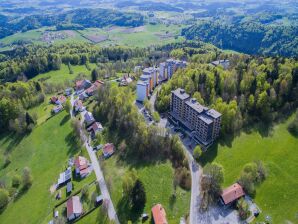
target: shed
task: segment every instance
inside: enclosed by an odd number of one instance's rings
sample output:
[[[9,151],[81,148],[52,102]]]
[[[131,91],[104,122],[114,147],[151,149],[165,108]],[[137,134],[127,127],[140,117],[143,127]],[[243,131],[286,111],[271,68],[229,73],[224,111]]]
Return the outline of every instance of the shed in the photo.
[[[72,182],[68,182],[67,185],[66,190],[67,194],[71,193],[72,189],[73,189]]]

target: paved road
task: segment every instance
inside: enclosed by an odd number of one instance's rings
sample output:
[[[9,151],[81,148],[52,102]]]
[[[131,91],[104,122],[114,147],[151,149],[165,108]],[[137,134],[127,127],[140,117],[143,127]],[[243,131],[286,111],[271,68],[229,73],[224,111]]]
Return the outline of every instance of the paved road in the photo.
[[[81,130],[81,134],[83,139],[84,139],[84,144],[88,152],[91,162],[93,168],[96,175],[96,178],[99,184],[100,189],[104,200],[105,201],[107,202],[108,210],[108,215],[110,220],[114,220],[117,224],[120,224],[112,201],[105,181],[104,176],[100,167],[95,151],[93,151],[93,149],[89,144],[90,140],[89,138],[91,137],[85,135],[84,131]],[[74,94],[72,94],[70,99],[71,105],[71,112],[70,110],[71,117],[73,117],[73,115]],[[81,115],[81,125],[84,121],[84,113],[86,112],[82,112]]]

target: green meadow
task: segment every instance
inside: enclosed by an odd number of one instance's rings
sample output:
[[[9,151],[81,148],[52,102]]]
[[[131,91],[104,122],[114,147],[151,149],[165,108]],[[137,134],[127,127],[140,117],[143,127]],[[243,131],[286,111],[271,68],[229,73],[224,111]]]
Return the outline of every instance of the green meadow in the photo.
[[[176,199],[172,199],[171,195],[172,195],[174,191],[173,187],[174,171],[169,161],[152,164],[141,164],[129,165],[119,161],[119,157],[116,155],[104,161],[103,168],[105,174],[105,178],[108,184],[111,196],[115,207],[117,211],[118,217],[121,223],[126,223],[125,215],[129,212],[125,206],[123,206],[122,195],[122,177],[130,168],[135,168],[140,179],[143,182],[146,194],[146,204],[143,212],[150,215],[152,206],[158,203],[162,204],[166,210],[168,222],[175,224],[179,223],[180,218],[188,214],[190,202],[190,191],[186,191],[177,186]],[[149,223],[150,219],[145,223]]]
[[[0,179],[5,182],[9,188],[11,185],[11,178],[16,174],[20,175],[24,167],[30,167],[33,178],[33,183],[29,190],[23,193],[8,204],[7,208],[0,214],[0,223],[40,223],[47,222],[51,216],[53,207],[57,202],[54,197],[56,193],[50,194],[50,187],[56,182],[60,172],[66,168],[68,159],[76,154],[80,151],[80,147],[74,144],[71,125],[66,112],[62,112],[51,118],[46,122],[36,127],[29,135],[22,137],[18,137],[11,135],[5,135],[0,137]],[[95,179],[94,173],[83,181],[74,181],[75,189],[78,189],[86,183],[88,183]],[[11,162],[7,167],[3,168],[4,159],[8,153]]]
[[[263,128],[259,128],[246,133],[242,133],[231,142],[225,144],[221,143],[209,150],[203,158],[203,165],[207,162],[213,161],[221,164],[224,169],[224,187],[228,186],[235,182],[240,175],[243,166],[247,163],[259,160],[263,161],[268,171],[268,178],[257,187],[256,195],[254,199],[263,212],[261,216],[258,220],[262,220],[264,216],[271,215],[273,223],[285,223],[286,219],[294,223],[298,223],[298,203],[297,199],[298,189],[298,174],[297,170],[298,158],[298,138],[291,135],[287,130],[287,125],[294,117],[290,117],[286,122],[275,125],[272,129],[267,130]]]

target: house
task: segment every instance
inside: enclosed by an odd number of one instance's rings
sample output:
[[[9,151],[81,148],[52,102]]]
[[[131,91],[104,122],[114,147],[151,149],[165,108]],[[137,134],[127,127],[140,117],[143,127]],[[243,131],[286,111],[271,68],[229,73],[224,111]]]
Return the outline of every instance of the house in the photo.
[[[89,97],[89,96],[85,91],[79,94],[79,99],[83,101]]]
[[[68,199],[66,204],[67,210],[67,219],[70,221],[75,219],[79,217],[83,212],[82,205],[80,201],[80,197],[78,196],[72,196],[72,197]]]
[[[85,89],[89,89],[87,88],[91,87],[92,83],[88,80],[86,79],[82,79],[84,80],[80,80],[76,81],[75,85],[76,91],[79,91]]]
[[[241,185],[237,183],[234,184],[223,190],[221,195],[220,199],[223,205],[229,205],[236,201],[237,200],[245,195],[244,191]]]
[[[59,106],[55,106],[52,110],[52,112],[56,114],[63,110],[63,106],[61,105],[57,105]]]
[[[94,123],[95,121],[95,120],[91,112],[86,111],[86,113],[84,115],[84,119],[86,126],[88,126]]]
[[[168,224],[166,217],[166,213],[164,208],[163,208],[161,204],[157,204],[151,209],[153,218],[154,224]]]
[[[64,95],[60,95],[59,97],[58,95],[58,99],[59,103],[58,101],[59,104],[64,104],[66,101],[66,97]],[[56,103],[57,105],[57,102]]]
[[[58,99],[58,97],[54,96],[53,95],[50,99],[50,103],[55,104],[56,104],[56,103]]]
[[[71,181],[71,168],[69,167],[68,169],[61,173],[60,172],[59,178],[57,184],[58,188],[59,187],[70,181]]]
[[[103,129],[103,128],[100,122],[94,122],[87,130],[91,133],[91,137],[94,138],[95,138],[96,134],[97,133],[102,131]]]
[[[81,100],[77,99],[74,103],[74,106],[75,112],[81,112],[85,111],[85,108]]]
[[[104,158],[108,158],[114,154],[115,150],[115,148],[113,144],[112,143],[108,143],[104,145],[102,149],[104,157]]]
[[[75,159],[74,163],[75,167],[75,171],[77,175],[78,175],[82,178],[86,177],[90,172],[89,167],[89,162],[85,157],[79,156]]]
[[[104,82],[99,80],[96,80],[92,85],[92,86],[87,89],[86,89],[85,93],[89,96],[90,96],[94,95],[99,88],[104,84]]]
[[[72,94],[73,90],[72,88],[69,88],[65,89],[65,94],[66,96],[70,96]]]

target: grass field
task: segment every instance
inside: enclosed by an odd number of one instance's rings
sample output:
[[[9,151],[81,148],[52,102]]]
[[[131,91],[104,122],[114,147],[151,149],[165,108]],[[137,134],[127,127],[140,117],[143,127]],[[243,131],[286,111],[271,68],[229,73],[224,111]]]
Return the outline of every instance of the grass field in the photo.
[[[72,66],[73,72],[75,73],[71,74],[70,75],[69,70],[67,65],[63,64],[61,64],[61,68],[60,70],[52,71],[35,76],[32,80],[46,79],[46,82],[52,83],[56,84],[65,82],[66,81],[71,81],[75,80],[75,79],[79,73],[83,73],[88,77],[86,78],[91,78],[91,71],[88,70],[85,65],[80,65]],[[96,65],[90,63],[90,66],[91,70],[96,67]]]
[[[44,222],[51,212],[54,205],[57,203],[53,195],[51,195],[49,190],[51,185],[56,182],[59,174],[65,168],[68,158],[77,153],[79,149],[73,142],[71,133],[72,131],[69,120],[65,119],[68,113],[62,112],[41,125],[35,128],[31,134],[22,138],[17,138],[13,136],[2,136],[0,140],[0,164],[2,168],[5,153],[9,153],[11,162],[6,168],[0,170],[0,179],[5,180],[7,185],[10,186],[10,179],[15,174],[21,174],[23,168],[27,166],[31,169],[33,178],[33,184],[29,190],[12,202],[11,202],[0,216],[0,223],[40,223]],[[77,182],[75,186],[83,185],[83,182]],[[94,177],[90,176],[90,183]]]
[[[268,134],[266,133],[262,136],[259,132],[255,130],[250,133],[243,133],[234,139],[230,146],[220,144],[209,151],[203,161],[206,162],[214,161],[220,163],[224,168],[224,173],[225,179],[224,186],[227,186],[235,182],[239,176],[244,164],[257,160],[263,161],[267,168],[269,173],[268,177],[257,189],[255,200],[258,205],[264,212],[258,220],[262,220],[264,216],[268,215],[272,217],[273,223],[285,223],[285,220],[289,220],[293,223],[298,223],[298,174],[297,170],[298,158],[298,138],[291,135],[287,130],[287,126],[293,116],[286,122],[275,126]]]
[[[134,166],[130,166],[117,162],[118,156],[113,156],[104,162],[105,179],[110,187],[110,191],[113,202],[118,214],[121,223],[126,223],[123,217],[127,211],[126,208],[121,207],[122,189],[122,177],[126,171],[134,167],[137,171],[138,176],[144,184],[147,200],[144,212],[150,215],[152,206],[157,203],[161,203],[166,210],[168,222],[175,224],[179,223],[180,218],[187,214],[189,212],[190,196],[190,192],[185,191],[178,187],[177,188],[177,196],[176,200],[171,200],[171,196],[173,192],[173,180],[174,170],[169,162],[157,164],[142,164]],[[149,219],[146,223],[150,223]]]

